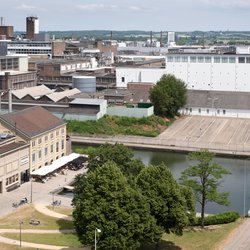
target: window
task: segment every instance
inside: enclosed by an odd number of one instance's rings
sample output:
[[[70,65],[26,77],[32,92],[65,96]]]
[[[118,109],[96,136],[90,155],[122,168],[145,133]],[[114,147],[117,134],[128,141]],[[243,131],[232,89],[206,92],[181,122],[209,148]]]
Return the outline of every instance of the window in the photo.
[[[124,83],[125,81],[125,77],[121,77],[121,82]]]
[[[196,61],[196,57],[195,56],[191,56],[190,58],[190,62],[193,63],[197,62]]]
[[[218,108],[217,112],[218,116],[220,114],[220,110]]]
[[[209,109],[207,109],[207,114],[209,114]]]
[[[56,152],[59,152],[59,142],[56,142]]]
[[[198,112],[201,113],[201,109],[199,107]]]
[[[51,145],[50,148],[50,152],[53,153],[53,145]]]
[[[53,139],[54,135],[52,132],[50,135],[50,139]]]
[[[246,63],[250,63],[250,57],[246,57]]]
[[[211,63],[211,57],[206,56],[205,59],[205,63]]]
[[[203,63],[204,61],[204,57],[199,56],[198,59],[198,61],[199,63]]]
[[[176,56],[175,58],[175,62],[180,62],[181,60],[180,56]]]
[[[245,63],[245,57],[239,57],[238,60],[239,63]]]
[[[61,141],[61,147],[63,151],[64,149],[64,140]]]
[[[40,137],[38,140],[38,144],[41,144],[42,143],[42,139]]]
[[[220,57],[214,57],[214,63],[220,63]]]
[[[41,148],[38,152],[38,157],[40,161],[42,156],[42,151]]]
[[[32,155],[32,163],[35,163],[36,159],[36,156],[34,152]]]
[[[228,57],[222,57],[222,63],[228,63]]]
[[[229,63],[235,63],[235,57],[229,57]]]
[[[45,136],[45,142],[49,141],[48,140],[48,136]]]
[[[168,62],[173,62],[173,56],[168,56],[167,59]]]
[[[192,108],[189,109],[190,113],[192,113]]]
[[[44,155],[47,156],[48,154],[48,148],[46,146],[44,150]]]
[[[182,57],[182,62],[188,62],[188,57],[184,57],[186,56]]]
[[[223,110],[223,115],[227,114],[226,113],[226,110]]]
[[[32,141],[32,146],[33,148],[36,144],[36,141]]]

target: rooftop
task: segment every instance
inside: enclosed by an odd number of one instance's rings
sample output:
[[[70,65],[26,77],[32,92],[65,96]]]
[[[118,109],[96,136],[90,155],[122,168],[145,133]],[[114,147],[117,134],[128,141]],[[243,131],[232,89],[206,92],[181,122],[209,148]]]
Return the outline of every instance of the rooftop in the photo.
[[[64,124],[66,123],[62,120],[53,115],[45,109],[41,107],[37,106],[34,106],[17,112],[14,112],[6,114],[0,116],[0,120],[3,124],[4,125],[13,130],[15,129],[17,134],[19,133],[29,138],[31,138],[35,136],[37,136]]]

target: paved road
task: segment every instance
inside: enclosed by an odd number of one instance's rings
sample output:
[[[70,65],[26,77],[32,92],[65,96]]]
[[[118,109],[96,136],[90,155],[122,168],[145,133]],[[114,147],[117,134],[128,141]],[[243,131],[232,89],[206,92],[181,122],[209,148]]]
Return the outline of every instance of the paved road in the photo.
[[[248,218],[246,219],[245,219],[243,223],[235,230],[233,232],[227,239],[224,243],[223,246],[220,247],[220,250],[249,250],[250,248],[250,219]]]

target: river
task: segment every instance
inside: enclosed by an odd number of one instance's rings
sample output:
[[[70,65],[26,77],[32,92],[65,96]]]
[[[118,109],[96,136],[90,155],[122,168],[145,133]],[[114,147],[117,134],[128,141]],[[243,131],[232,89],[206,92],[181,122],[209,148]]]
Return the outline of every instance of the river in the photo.
[[[218,205],[214,203],[208,203],[206,206],[206,211],[204,212],[211,214],[224,211],[237,211],[242,215],[247,213],[250,208],[250,159],[236,158],[230,158],[215,156],[214,161],[229,170],[232,174],[224,176],[224,177],[220,185],[219,190],[225,192],[229,192],[230,206],[224,206]],[[159,151],[137,150],[133,150],[135,158],[139,158],[143,161],[145,165],[157,165],[163,163],[167,165],[170,169],[174,177],[178,180],[182,171],[192,163],[188,159],[188,155],[183,153],[167,152]],[[197,212],[201,211],[197,204]],[[79,145],[75,145],[72,148],[81,146]]]

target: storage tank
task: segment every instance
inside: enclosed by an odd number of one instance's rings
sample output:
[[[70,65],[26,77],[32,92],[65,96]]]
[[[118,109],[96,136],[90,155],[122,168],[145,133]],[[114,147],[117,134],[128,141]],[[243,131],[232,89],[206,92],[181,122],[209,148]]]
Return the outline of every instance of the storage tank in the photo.
[[[96,92],[96,77],[92,76],[73,76],[73,88],[77,88],[78,89],[82,92],[86,92],[88,93],[92,92]]]

